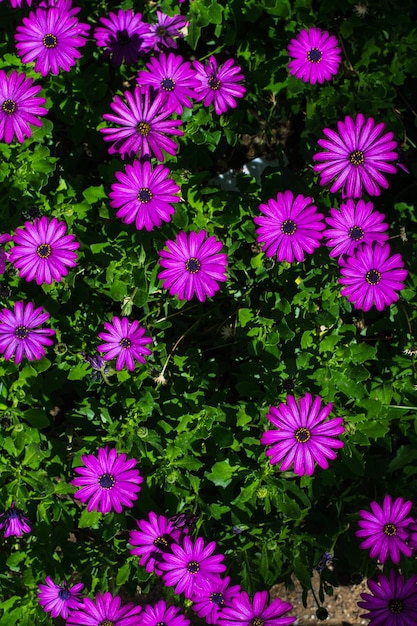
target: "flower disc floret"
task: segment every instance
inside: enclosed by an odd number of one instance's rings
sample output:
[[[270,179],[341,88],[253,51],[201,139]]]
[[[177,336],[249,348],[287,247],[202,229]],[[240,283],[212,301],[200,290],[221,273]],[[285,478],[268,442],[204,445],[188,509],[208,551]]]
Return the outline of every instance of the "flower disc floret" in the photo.
[[[2,513],[0,515],[0,530],[2,530],[4,538],[11,536],[21,537],[23,533],[31,533],[30,520],[24,515],[23,511],[16,507],[14,502],[12,502],[11,507]]]
[[[217,623],[221,626],[288,626],[296,621],[296,617],[283,615],[294,608],[291,604],[283,601],[278,597],[268,604],[269,600],[269,595],[267,591],[255,592],[252,602],[246,592],[242,592],[236,597],[231,600],[231,605],[224,608],[221,613]]]
[[[65,580],[62,585],[56,584],[49,575],[46,578],[46,584],[40,584],[38,588],[38,597],[39,603],[43,608],[45,612],[50,613],[52,618],[60,616],[64,619],[67,619],[71,611],[82,607],[82,602],[79,598],[85,584],[79,583],[71,587],[67,585]]]
[[[373,593],[361,593],[362,601],[358,602],[358,606],[367,610],[369,612],[360,616],[370,621],[370,626],[374,625],[387,626],[417,626],[417,575],[413,575],[405,582],[404,577],[395,570],[391,569],[389,573],[389,577],[379,574],[377,581],[368,580],[368,584],[369,590]]]
[[[130,551],[132,555],[140,556],[139,564],[144,567],[148,573],[155,571],[158,575],[162,573],[159,569],[159,564],[162,560],[162,554],[171,550],[171,545],[178,542],[181,535],[181,531],[176,529],[174,525],[163,515],[157,515],[153,512],[149,512],[149,521],[140,519],[137,523],[139,530],[131,530],[129,541],[133,547]]]
[[[4,354],[5,360],[10,360],[13,355],[15,356],[15,363],[19,364],[24,356],[30,360],[40,360],[45,354],[45,346],[50,346],[54,343],[50,337],[55,334],[55,330],[47,328],[41,328],[41,325],[49,319],[50,315],[42,307],[34,308],[32,303],[15,302],[13,312],[7,309],[3,309],[0,313],[0,353]]]
[[[157,22],[149,25],[149,30],[144,35],[145,44],[148,48],[156,51],[160,51],[164,48],[177,48],[176,38],[184,38],[184,29],[187,27],[188,23],[185,17],[179,14],[172,16],[165,14],[162,11],[156,10]]]
[[[19,143],[23,143],[26,137],[32,137],[32,131],[29,125],[40,127],[42,123],[39,117],[47,114],[48,112],[44,105],[47,99],[37,96],[41,89],[41,86],[33,86],[33,78],[27,78],[25,74],[12,71],[8,77],[4,70],[0,70],[0,139],[10,144],[15,137]]]
[[[65,626],[78,626],[82,625],[89,626],[137,626],[140,622],[139,615],[141,612],[141,606],[135,606],[131,603],[122,605],[120,596],[113,597],[108,591],[103,594],[98,593],[95,602],[88,598],[84,598],[82,608],[72,611]]]
[[[292,39],[288,47],[289,56],[293,58],[288,65],[291,74],[307,83],[308,82],[312,84],[318,83],[323,84],[325,80],[330,80],[333,76],[337,74],[341,59],[341,50],[335,37],[327,32],[315,27],[308,29],[302,29],[295,39]]]
[[[151,350],[145,346],[152,343],[152,339],[145,336],[145,328],[139,327],[139,323],[135,320],[131,324],[126,317],[121,318],[114,316],[111,322],[105,322],[104,325],[106,332],[102,332],[97,335],[105,342],[97,347],[97,351],[105,353],[103,359],[110,360],[117,357],[116,366],[116,370],[122,370],[125,364],[130,372],[135,369],[134,360],[137,360],[144,365],[145,361],[144,356],[151,354]]]
[[[239,585],[230,586],[230,577],[223,578],[216,581],[207,581],[203,588],[197,589],[192,598],[193,604],[192,609],[209,624],[217,624],[224,608],[230,606],[233,599],[239,596],[241,590]]]
[[[146,605],[141,615],[140,622],[141,626],[161,626],[162,624],[165,626],[189,626],[190,622],[181,612],[179,608],[173,606],[167,607],[164,600],[159,600],[154,606]]]
[[[110,12],[108,16],[99,18],[99,20],[102,25],[95,28],[93,35],[96,40],[97,46],[104,48],[104,57],[110,57],[112,65],[119,66],[125,61],[127,65],[132,65],[136,63],[140,57],[144,55],[149,49],[144,40],[143,35],[149,32],[149,24],[142,22],[142,13],[134,13],[131,9],[125,10],[119,9],[118,13]]]
[[[204,106],[214,105],[215,113],[219,115],[226,112],[230,108],[237,108],[236,98],[240,98],[244,96],[246,88],[240,84],[244,79],[240,66],[236,65],[233,59],[228,59],[223,65],[218,66],[216,58],[211,55],[206,66],[199,61],[194,61],[195,77],[199,82],[199,86],[195,88],[198,100],[203,101]]]

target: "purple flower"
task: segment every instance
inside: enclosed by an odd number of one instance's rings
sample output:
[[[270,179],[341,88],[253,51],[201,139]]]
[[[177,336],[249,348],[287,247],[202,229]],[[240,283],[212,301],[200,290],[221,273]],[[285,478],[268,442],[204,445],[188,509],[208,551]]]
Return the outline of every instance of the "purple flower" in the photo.
[[[19,74],[17,71],[13,70],[8,78],[4,70],[0,70],[0,140],[4,140],[7,143],[11,143],[15,136],[18,142],[23,143],[26,137],[32,137],[32,131],[29,124],[40,127],[42,123],[38,116],[43,116],[48,113],[47,109],[42,106],[46,102],[45,98],[35,96],[41,91],[41,86],[33,86],[33,78],[27,78],[25,73]]]
[[[356,204],[352,199],[348,199],[345,204],[340,204],[340,210],[332,208],[330,210],[331,217],[326,217],[326,222],[332,228],[327,228],[324,233],[324,236],[327,240],[325,244],[333,249],[329,252],[331,257],[336,257],[342,254],[352,255],[355,249],[362,244],[370,244],[375,241],[382,242],[387,241],[389,237],[387,232],[388,224],[383,222],[385,216],[381,213],[373,211],[373,204],[360,199]]]
[[[242,98],[247,89],[238,83],[244,79],[240,66],[236,65],[233,59],[229,59],[222,65],[218,67],[217,62],[214,56],[210,56],[207,66],[198,61],[193,62],[195,70],[195,76],[200,82],[200,86],[196,88],[196,94],[206,107],[213,103],[214,105],[215,113],[219,115],[226,112],[228,108],[237,108],[236,98]]]
[[[313,403],[312,394],[308,393],[299,400],[299,407],[293,395],[287,395],[287,404],[280,403],[279,407],[271,406],[270,412],[265,416],[277,429],[266,431],[261,438],[261,444],[272,446],[266,453],[272,465],[281,462],[280,471],[286,471],[293,463],[295,473],[301,476],[313,474],[315,461],[323,470],[328,468],[328,459],[336,459],[335,449],[343,448],[343,442],[336,438],[344,432],[343,418],[335,418],[325,421],[332,410],[332,403],[328,404],[321,409],[321,396],[316,396]]]
[[[313,27],[307,30],[303,28],[294,40],[293,38],[288,46],[288,53],[294,60],[290,61],[288,65],[291,74],[304,81],[313,84],[318,83],[322,84],[326,80],[330,80],[332,76],[337,74],[341,58],[341,50],[338,45],[336,37],[321,29]]]
[[[144,228],[149,231],[165,222],[169,222],[174,211],[172,204],[180,201],[178,194],[181,189],[172,179],[167,178],[170,172],[168,168],[158,165],[153,169],[147,160],[142,164],[136,159],[132,165],[127,165],[124,172],[116,172],[116,177],[119,182],[112,185],[110,194],[111,206],[119,209],[116,215],[128,224],[135,221],[136,228],[140,230]]]
[[[400,559],[400,552],[404,554],[409,558],[412,554],[412,549],[405,543],[408,538],[408,525],[414,521],[411,517],[407,517],[412,507],[412,501],[406,501],[405,503],[401,497],[397,498],[393,503],[390,495],[385,495],[382,507],[375,501],[371,502],[372,513],[365,510],[360,510],[359,514],[361,518],[358,523],[360,530],[355,532],[356,536],[366,539],[359,545],[363,549],[370,549],[370,558],[377,558],[383,563],[390,557],[394,563],[398,563]]]
[[[200,87],[200,81],[195,78],[195,73],[189,61],[184,61],[183,56],[176,56],[173,52],[168,55],[161,53],[158,58],[153,57],[147,65],[149,71],[143,70],[138,73],[137,83],[141,86],[146,85],[152,87],[165,94],[167,105],[173,109],[176,113],[181,114],[184,107],[189,108],[193,107],[192,98],[196,98],[195,88]]]
[[[369,611],[360,617],[370,620],[370,626],[417,626],[417,575],[413,575],[404,583],[404,577],[395,570],[390,570],[389,579],[380,573],[376,582],[372,580],[368,580],[368,586],[373,595],[366,593],[361,594],[363,601],[357,603],[358,606]]]
[[[78,626],[82,625],[87,626],[137,626],[140,622],[138,617],[141,611],[141,606],[135,606],[131,603],[121,606],[121,600],[120,596],[113,597],[108,591],[103,594],[98,593],[95,602],[88,598],[84,598],[82,608],[72,611],[65,626]]]
[[[15,38],[17,42],[16,46],[23,63],[29,63],[35,60],[35,70],[43,76],[47,75],[50,70],[52,74],[58,74],[61,68],[68,72],[82,54],[76,49],[86,45],[86,37],[90,28],[88,24],[80,23],[76,17],[69,11],[63,10],[62,6],[39,8],[34,12],[30,12],[29,17],[23,17],[23,26],[18,26]]]
[[[274,599],[268,606],[269,595],[267,591],[263,591],[254,593],[253,601],[251,602],[247,593],[243,592],[232,600],[232,606],[224,608],[219,618],[218,622],[219,626],[287,626],[295,622],[296,618],[291,616],[284,617],[282,616],[293,608],[290,603],[283,602],[278,598]]]
[[[46,328],[37,328],[51,317],[42,307],[34,308],[32,303],[15,302],[13,312],[5,308],[0,313],[0,353],[4,353],[5,360],[10,360],[13,355],[15,355],[15,363],[19,365],[24,354],[30,360],[39,360],[44,356],[45,352],[44,346],[50,346],[54,343],[49,337],[55,334],[55,330]]]
[[[31,533],[30,520],[24,515],[22,511],[15,506],[15,502],[12,502],[11,508],[0,514],[0,530],[3,530],[4,539],[10,536],[21,537],[23,533]]]
[[[11,6],[13,8],[17,8],[15,7],[21,8],[23,0],[10,0]],[[27,5],[30,6],[32,5],[32,0],[26,0]]]
[[[195,294],[201,303],[208,297],[212,297],[220,287],[218,283],[226,280],[227,255],[219,252],[223,245],[213,235],[206,239],[206,231],[202,230],[197,233],[191,232],[188,236],[183,230],[178,234],[175,241],[169,240],[165,243],[169,250],[160,250],[160,265],[165,269],[158,274],[158,279],[163,280],[163,287],[169,290],[170,295],[177,295],[180,300],[191,300]]]
[[[61,586],[53,581],[51,577],[46,576],[46,585],[40,584],[38,588],[38,594],[39,604],[43,607],[45,612],[50,613],[52,618],[60,616],[64,619],[67,619],[71,611],[82,606],[82,602],[79,598],[81,592],[85,584],[79,583],[69,588],[65,580]]]
[[[19,276],[27,281],[35,280],[38,285],[45,283],[51,284],[52,280],[61,281],[68,273],[67,267],[75,267],[77,254],[73,251],[79,248],[80,244],[74,240],[74,235],[66,235],[66,224],[53,218],[49,222],[48,217],[44,216],[39,219],[35,219],[33,223],[25,222],[24,227],[16,230],[13,240],[15,244],[10,253],[10,260],[19,271]]]
[[[317,208],[313,203],[312,198],[299,195],[294,199],[293,193],[288,190],[283,193],[279,192],[276,200],[270,199],[267,204],[261,204],[259,207],[264,216],[254,218],[254,222],[258,225],[257,232],[257,242],[263,244],[263,250],[269,258],[276,255],[278,261],[286,261],[290,263],[295,259],[300,262],[304,261],[306,251],[310,254],[320,246],[320,240],[323,236],[322,230],[326,227],[323,221],[324,215],[317,212]]]
[[[226,570],[226,566],[222,563],[224,557],[222,554],[216,555],[212,555],[216,547],[216,543],[214,541],[205,546],[204,541],[201,537],[197,538],[194,544],[190,538],[186,536],[183,540],[183,545],[173,544],[171,546],[172,554],[163,553],[164,562],[159,565],[160,569],[164,571],[164,581],[167,586],[175,586],[175,593],[179,594],[183,592],[186,598],[192,598],[195,590],[202,587],[209,580],[218,580],[218,574]]]
[[[98,20],[104,25],[95,28],[93,35],[97,42],[97,46],[105,48],[104,57],[111,57],[111,63],[115,66],[120,66],[124,59],[127,65],[134,65],[138,60],[147,50],[144,45],[143,34],[149,31],[149,25],[143,22],[141,13],[134,14],[131,9],[125,11],[120,8],[117,14],[110,12],[108,17],[102,17]]]
[[[168,119],[174,110],[166,105],[166,99],[164,93],[158,93],[151,103],[151,92],[149,88],[142,88],[136,87],[133,94],[127,91],[123,94],[127,100],[127,105],[116,95],[110,106],[116,114],[104,114],[103,118],[120,126],[123,128],[100,128],[106,142],[115,142],[109,149],[110,154],[119,153],[123,159],[125,154],[133,156],[138,154],[142,157],[154,155],[159,161],[164,162],[163,150],[169,154],[175,155],[178,147],[176,143],[169,135],[175,135],[180,136],[184,134],[178,127],[182,124],[181,120]]]
[[[388,162],[398,160],[398,154],[392,151],[398,147],[392,132],[382,134],[385,127],[384,123],[375,124],[374,118],[365,119],[363,114],[359,113],[354,122],[350,115],[346,117],[344,122],[338,121],[338,134],[327,127],[323,131],[327,138],[318,140],[318,144],[327,151],[313,155],[313,160],[321,162],[313,166],[314,170],[320,173],[320,184],[325,185],[333,180],[330,190],[333,194],[341,188],[343,197],[350,197],[361,198],[363,186],[369,195],[381,195],[380,187],[388,189],[388,182],[381,172],[388,173],[396,173],[396,167]]]
[[[5,273],[6,265],[6,261],[9,261],[9,252],[5,251],[2,244],[12,241],[12,237],[8,234],[4,234],[0,235],[0,274],[4,274]]]
[[[184,36],[183,30],[188,24],[186,18],[181,15],[169,16],[158,10],[156,11],[157,19],[157,23],[149,25],[149,31],[144,34],[145,43],[148,49],[159,51],[164,47],[177,49],[176,38],[183,38]]]
[[[106,342],[98,346],[97,351],[106,353],[103,359],[110,360],[117,356],[116,366],[116,370],[121,370],[126,364],[129,371],[133,371],[135,368],[134,358],[143,364],[146,362],[143,356],[151,354],[151,350],[145,345],[152,343],[152,338],[144,336],[146,330],[140,326],[136,320],[130,323],[126,317],[121,318],[114,316],[111,322],[104,322],[104,327],[107,332],[102,332],[98,334],[99,338]]]
[[[343,277],[339,279],[339,284],[346,285],[341,291],[341,295],[346,296],[355,307],[368,311],[374,304],[379,312],[398,300],[398,294],[405,286],[403,282],[406,278],[408,273],[404,268],[404,263],[400,254],[390,256],[390,246],[386,243],[377,243],[373,246],[364,244],[354,251],[354,255],[342,260],[340,271]]]
[[[141,626],[159,626],[163,624],[165,626],[189,626],[190,622],[181,612],[178,608],[173,606],[167,607],[164,600],[161,599],[153,606],[147,604],[141,614],[140,621]]]
[[[149,512],[149,522],[145,520],[136,521],[140,531],[134,530],[130,531],[129,543],[134,547],[130,550],[131,554],[136,555],[141,557],[139,563],[141,566],[145,566],[146,571],[149,573],[154,572],[159,575],[163,573],[159,569],[159,564],[162,560],[162,554],[171,550],[171,545],[178,542],[181,535],[181,531],[175,529],[168,519],[162,515],[157,516],[154,512]]]
[[[99,449],[97,457],[91,454],[80,456],[85,467],[75,467],[75,472],[81,475],[70,482],[75,486],[81,488],[73,496],[84,503],[88,501],[87,512],[95,510],[102,513],[108,513],[113,509],[118,513],[122,513],[122,505],[131,508],[136,499],[143,479],[135,467],[137,463],[136,459],[127,460],[124,453],[118,454],[115,448],[111,448],[109,452],[107,446]]]
[[[80,12],[81,9],[78,7],[72,7],[72,0],[40,0],[37,4],[37,8],[42,8],[46,9],[50,7],[54,7],[64,12],[67,12],[71,16],[73,16]]]
[[[241,590],[239,585],[229,587],[230,579],[229,577],[215,581],[208,581],[203,588],[197,590],[192,598],[193,602],[193,610],[209,624],[217,624],[224,608],[231,605],[232,600],[240,595]]]

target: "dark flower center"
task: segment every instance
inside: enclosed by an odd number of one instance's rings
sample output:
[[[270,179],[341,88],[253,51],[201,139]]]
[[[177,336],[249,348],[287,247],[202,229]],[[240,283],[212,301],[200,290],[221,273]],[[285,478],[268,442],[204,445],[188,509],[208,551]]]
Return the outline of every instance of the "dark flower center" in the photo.
[[[48,258],[51,254],[52,250],[50,245],[45,243],[46,244],[42,244],[37,247],[37,254],[40,258],[44,259]]]
[[[363,229],[358,226],[355,226],[350,228],[349,233],[349,237],[354,241],[358,241],[363,239],[364,235],[364,233]]]
[[[296,225],[294,221],[290,220],[286,220],[282,223],[281,227],[281,231],[286,235],[293,235],[296,231],[297,226]]]
[[[99,626],[114,626],[114,622],[110,620],[106,619],[102,621]]]
[[[18,509],[14,506],[13,506],[6,512],[8,520],[13,519],[20,519],[20,517]]]
[[[71,595],[70,591],[65,587],[66,588],[61,588],[58,594],[59,598],[63,600],[67,600],[70,599]]]
[[[370,285],[374,285],[378,284],[381,278],[381,274],[378,270],[373,269],[369,271],[368,271],[366,275],[366,280]]]
[[[15,330],[15,334],[16,338],[21,339],[26,339],[29,333],[29,329],[25,326],[18,326]]]
[[[321,51],[317,48],[313,48],[307,53],[307,58],[309,62],[319,63],[322,59],[322,55]]]
[[[263,626],[264,622],[260,617],[255,617],[257,618],[252,618],[250,621],[250,625],[253,626]]]
[[[210,601],[219,606],[222,607],[224,606],[224,597],[222,593],[220,592],[215,592],[210,595]]]
[[[47,49],[51,49],[55,48],[58,44],[58,40],[56,36],[53,34],[46,34],[43,38],[43,44]]]
[[[402,613],[404,606],[402,601],[397,599],[393,599],[389,601],[388,606],[389,609],[391,613],[398,614]]]
[[[363,164],[365,159],[364,154],[361,150],[356,150],[350,154],[349,158],[349,162],[353,165],[358,166]]]
[[[156,548],[157,548],[162,551],[164,551],[168,549],[169,545],[168,541],[164,535],[157,537],[153,542]]]
[[[196,561],[192,561],[188,563],[187,567],[187,571],[193,575],[199,572],[200,566]]]
[[[186,261],[186,270],[190,273],[194,274],[199,272],[201,265],[198,259],[194,257],[192,257]]]
[[[138,133],[142,135],[146,136],[148,135],[150,131],[150,127],[149,123],[141,121],[138,125],[137,128]]]
[[[166,626],[165,622],[159,622],[155,625],[158,626]]]
[[[131,346],[131,341],[127,338],[122,338],[119,343],[120,346],[124,349],[129,349]]]
[[[307,428],[301,427],[295,432],[295,437],[297,442],[300,443],[306,443],[310,440],[311,436],[311,432]]]
[[[175,82],[172,78],[166,77],[161,82],[161,86],[164,91],[168,91],[169,92],[174,90],[175,86]]]
[[[149,188],[140,188],[139,191],[137,195],[137,199],[141,202],[143,203],[147,203],[151,201],[153,196],[152,193]]]
[[[14,114],[17,108],[17,105],[15,101],[10,99],[8,99],[3,102],[2,107],[2,111],[8,115],[10,115]]]
[[[130,41],[130,37],[126,29],[124,29],[116,32],[116,36],[118,44],[122,46],[123,46],[127,45]]]
[[[396,526],[394,524],[388,523],[384,525],[384,527],[383,531],[386,536],[391,537],[395,536],[397,532]]]
[[[166,34],[166,30],[163,26],[159,26],[156,30],[156,34],[161,37],[162,37]]]
[[[219,79],[215,76],[210,76],[208,79],[208,86],[212,89],[214,90],[218,90],[220,87],[221,83]]]
[[[110,474],[102,474],[99,478],[99,483],[100,487],[106,490],[109,490],[113,488],[116,482],[114,477]]]

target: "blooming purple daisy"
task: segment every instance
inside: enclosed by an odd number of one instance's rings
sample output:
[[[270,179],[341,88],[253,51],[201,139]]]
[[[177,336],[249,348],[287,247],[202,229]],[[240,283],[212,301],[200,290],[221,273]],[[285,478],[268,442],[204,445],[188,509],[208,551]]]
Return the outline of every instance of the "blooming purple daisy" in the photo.
[[[286,261],[290,263],[295,259],[300,262],[304,261],[306,251],[309,255],[320,246],[320,239],[324,236],[321,231],[325,229],[323,219],[324,215],[317,212],[317,208],[313,203],[312,198],[299,195],[294,199],[293,193],[288,190],[283,193],[279,192],[276,200],[270,199],[267,204],[261,204],[259,207],[264,216],[254,218],[254,222],[259,226],[256,230],[258,243],[263,244],[263,250],[269,258],[276,255],[278,261]]]
[[[158,279],[163,281],[163,287],[169,290],[170,295],[177,295],[180,300],[191,300],[195,293],[200,302],[205,301],[206,297],[212,297],[216,291],[220,289],[219,282],[224,282],[226,278],[227,255],[219,252],[223,245],[213,235],[206,239],[206,231],[201,229],[198,233],[192,232],[188,235],[183,231],[178,234],[175,241],[169,240],[165,243],[169,250],[160,250],[160,265],[165,269],[158,274]]]
[[[67,619],[71,611],[82,607],[82,602],[79,598],[81,592],[85,584],[79,583],[69,588],[65,580],[61,586],[53,581],[51,577],[46,576],[46,585],[40,584],[38,588],[38,596],[39,604],[43,607],[45,612],[50,613],[52,618],[60,616],[64,619]]]
[[[87,511],[95,510],[102,513],[108,513],[113,509],[118,513],[122,513],[122,505],[130,508],[137,498],[137,494],[141,489],[140,484],[144,481],[136,467],[137,462],[135,458],[127,460],[124,453],[118,454],[115,448],[108,450],[107,446],[99,449],[97,457],[91,454],[80,456],[85,467],[76,467],[75,472],[81,475],[70,482],[75,486],[81,488],[73,496],[84,503],[88,501]]]
[[[336,37],[321,29],[312,27],[308,30],[304,29],[292,40],[288,46],[288,53],[294,60],[290,61],[288,65],[291,74],[304,81],[313,84],[318,83],[322,84],[326,80],[330,80],[332,76],[337,74],[341,58],[341,50],[338,45]]]
[[[39,8],[34,12],[30,12],[29,17],[23,17],[23,26],[18,26],[15,38],[17,42],[16,47],[23,63],[29,63],[35,60],[35,70],[43,76],[47,75],[50,70],[52,74],[58,74],[61,68],[68,72],[82,54],[76,49],[85,45],[90,26],[88,24],[80,23],[71,11],[64,11],[61,5],[55,7]]]
[[[207,581],[203,588],[198,588],[192,598],[193,604],[192,609],[209,624],[217,624],[222,612],[225,607],[230,607],[232,600],[240,595],[241,589],[239,585],[229,587],[230,577],[226,577],[215,581]]]
[[[174,528],[173,524],[163,515],[157,515],[153,512],[149,512],[149,521],[144,520],[140,520],[136,522],[140,530],[134,530],[130,531],[129,543],[134,546],[129,552],[140,557],[139,565],[144,566],[148,573],[154,572],[159,575],[163,573],[157,568],[162,559],[162,553],[171,551],[171,545],[178,542],[181,535],[181,531]]]
[[[203,587],[208,580],[218,580],[218,574],[226,570],[226,566],[221,562],[224,558],[223,554],[212,555],[216,547],[214,540],[205,546],[204,541],[201,537],[197,538],[194,544],[188,536],[184,536],[183,545],[173,544],[171,546],[172,553],[163,553],[163,557],[164,561],[159,565],[160,569],[164,571],[164,581],[167,586],[175,586],[175,593],[179,594],[183,592],[186,598],[192,598],[197,588]]]
[[[19,276],[27,281],[35,280],[38,285],[45,283],[50,285],[53,280],[59,281],[69,273],[67,267],[75,267],[77,254],[73,251],[79,248],[80,244],[74,240],[74,235],[66,235],[66,224],[53,217],[50,221],[45,215],[39,219],[35,219],[33,223],[25,222],[24,227],[16,230],[13,240],[15,244],[10,253],[10,260],[19,271]]]
[[[367,584],[373,595],[366,593],[361,594],[363,601],[356,604],[360,607],[370,611],[360,617],[370,620],[370,625],[381,626],[417,626],[417,575],[413,575],[404,583],[404,577],[395,570],[391,569],[388,578],[379,573],[377,581],[368,580]]]
[[[399,299],[398,292],[405,288],[404,281],[408,274],[400,254],[390,255],[390,246],[386,243],[377,243],[371,246],[365,244],[355,249],[354,254],[341,261],[340,271],[342,276],[339,280],[339,284],[346,285],[341,291],[341,295],[346,296],[355,307],[368,311],[374,304],[379,312]]]
[[[2,530],[4,538],[11,536],[21,537],[23,533],[31,533],[30,521],[23,513],[20,509],[15,506],[15,502],[12,502],[11,507],[4,512],[0,514],[0,530]]]
[[[161,626],[162,624],[165,626],[188,626],[190,622],[181,612],[179,608],[173,606],[167,607],[164,600],[160,600],[153,606],[147,604],[141,614],[140,621],[141,626]]]
[[[65,626],[80,626],[81,624],[85,626],[137,626],[140,622],[138,617],[141,611],[141,607],[129,603],[122,606],[120,596],[113,597],[108,591],[103,594],[98,593],[95,602],[88,598],[84,598],[82,607],[71,612]]]
[[[43,124],[38,116],[46,115],[48,112],[46,108],[42,106],[46,102],[45,98],[35,96],[41,91],[41,86],[33,86],[33,78],[27,78],[24,73],[20,74],[16,71],[12,71],[8,78],[4,70],[0,70],[0,140],[4,140],[7,143],[11,143],[15,136],[18,142],[23,143],[24,139],[32,136],[32,131],[29,124],[39,127]]]
[[[335,418],[325,421],[332,410],[332,402],[321,408],[321,396],[316,396],[313,403],[311,394],[309,393],[299,399],[299,407],[293,395],[287,395],[287,404],[281,403],[279,407],[271,406],[270,412],[265,416],[277,429],[266,431],[261,438],[261,444],[272,446],[266,453],[272,465],[281,462],[280,471],[286,471],[293,463],[295,473],[301,476],[313,474],[315,461],[323,470],[328,468],[328,458],[333,460],[337,457],[334,449],[341,449],[345,444],[336,437],[344,433],[343,418]]]
[[[167,107],[165,93],[158,93],[152,101],[150,87],[142,88],[136,87],[133,94],[127,91],[123,94],[127,100],[127,105],[116,95],[110,106],[116,114],[104,113],[103,118],[120,126],[123,128],[101,128],[105,141],[114,143],[109,149],[110,154],[119,153],[123,159],[124,155],[135,156],[139,153],[140,157],[154,155],[159,161],[164,162],[163,150],[170,154],[175,156],[178,147],[176,143],[169,135],[180,136],[184,134],[178,127],[182,122],[178,119],[168,119],[173,111],[172,107]]]
[[[23,0],[10,0],[11,7],[14,8],[21,8]],[[26,0],[27,5],[30,6],[32,5],[32,0]]]
[[[144,34],[145,43],[148,49],[159,51],[164,47],[167,48],[177,48],[176,38],[184,38],[184,30],[188,23],[185,17],[179,14],[173,16],[169,16],[158,10],[156,12],[157,18],[157,22],[149,25],[149,31]]]
[[[112,185],[110,194],[111,206],[119,209],[116,215],[128,224],[135,221],[136,228],[140,230],[144,228],[149,231],[165,222],[169,222],[174,211],[172,204],[180,201],[178,194],[181,188],[168,176],[170,172],[168,168],[158,165],[152,170],[150,163],[146,161],[142,164],[136,159],[132,165],[127,165],[124,172],[116,172],[116,177],[119,182]]]
[[[55,330],[46,328],[37,328],[51,317],[42,307],[34,308],[32,303],[15,302],[13,312],[5,308],[0,313],[0,353],[4,353],[4,358],[9,361],[14,354],[16,364],[20,363],[24,354],[30,360],[39,360],[44,356],[45,352],[44,346],[50,346],[54,343],[49,337],[55,334]]]
[[[372,513],[365,510],[360,510],[359,514],[361,518],[358,523],[360,530],[355,532],[356,536],[366,539],[359,545],[363,549],[370,549],[370,558],[377,558],[383,563],[390,557],[394,563],[398,563],[400,559],[400,552],[404,554],[409,558],[412,554],[412,549],[405,543],[408,538],[408,525],[414,521],[411,517],[407,517],[412,507],[412,501],[405,501],[399,496],[393,503],[390,495],[385,495],[382,507],[375,501],[370,502]]]
[[[324,233],[324,236],[327,240],[325,244],[333,249],[329,252],[331,257],[336,257],[342,254],[352,255],[355,249],[362,244],[370,244],[375,241],[382,243],[388,239],[388,224],[384,222],[385,216],[381,213],[373,211],[373,204],[360,199],[356,204],[352,199],[348,199],[345,203],[340,205],[340,210],[332,208],[330,210],[331,217],[327,217],[325,221],[332,228],[327,228]]]
[[[140,326],[136,320],[130,323],[126,317],[121,318],[114,316],[111,322],[104,322],[104,327],[107,332],[102,332],[98,334],[99,338],[106,342],[98,346],[97,351],[106,353],[103,359],[110,360],[117,356],[116,366],[116,370],[121,370],[126,364],[129,371],[133,371],[135,368],[134,358],[143,364],[146,362],[143,356],[151,354],[151,350],[145,345],[152,343],[152,338],[144,336],[146,330]]]
[[[143,70],[138,73],[137,81],[140,86],[145,85],[152,87],[165,94],[167,104],[177,113],[181,115],[183,107],[190,108],[193,106],[192,99],[196,97],[195,89],[200,86],[200,81],[195,78],[195,73],[189,61],[184,61],[183,56],[177,56],[172,52],[168,55],[161,53],[158,58],[152,57],[150,61],[147,65],[149,71]]]
[[[237,108],[236,98],[242,98],[247,89],[238,83],[244,79],[240,66],[236,65],[233,59],[228,59],[223,65],[218,66],[214,56],[210,56],[207,66],[198,61],[193,62],[195,70],[195,77],[200,82],[200,86],[196,88],[196,95],[198,95],[198,100],[203,101],[204,106],[208,107],[212,102],[214,105],[215,113],[219,115],[226,112],[228,108]]]
[[[253,601],[251,602],[247,593],[243,592],[231,601],[231,606],[225,607],[220,615],[218,622],[219,626],[288,626],[296,621],[296,617],[288,616],[283,616],[294,607],[289,603],[284,602],[279,598],[275,599],[268,605],[269,595],[267,591],[263,591],[254,593]]]
[[[98,46],[105,49],[104,56],[111,58],[111,63],[115,66],[120,66],[124,59],[127,65],[132,65],[136,63],[139,57],[146,53],[148,49],[144,45],[143,34],[149,31],[149,25],[142,21],[142,13],[136,13],[135,15],[131,9],[125,10],[119,9],[118,14],[110,12],[108,17],[101,17],[99,20],[103,26],[96,27],[93,34]]]
[[[344,122],[338,121],[338,133],[328,128],[322,130],[328,139],[319,139],[318,144],[327,151],[313,155],[313,160],[320,162],[314,165],[314,170],[320,173],[320,184],[325,185],[333,180],[330,190],[333,194],[341,188],[343,197],[361,198],[363,186],[369,195],[381,195],[380,187],[387,189],[388,182],[382,173],[396,173],[396,167],[388,162],[398,161],[398,153],[393,151],[398,147],[392,132],[382,134],[385,127],[384,123],[375,124],[375,120],[371,118],[365,119],[363,114],[359,113],[354,122],[350,115],[346,117]]]

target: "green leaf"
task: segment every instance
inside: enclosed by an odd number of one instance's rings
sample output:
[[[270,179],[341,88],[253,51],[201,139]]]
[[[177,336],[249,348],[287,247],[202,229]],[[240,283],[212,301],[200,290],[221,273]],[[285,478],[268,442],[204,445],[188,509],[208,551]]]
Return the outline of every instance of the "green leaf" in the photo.
[[[235,470],[231,467],[228,459],[218,462],[213,465],[210,473],[206,473],[206,477],[217,486],[223,487],[224,488],[231,483],[231,480]]]
[[[91,528],[95,529],[99,528],[99,523],[102,517],[102,514],[96,511],[88,512],[86,508],[82,511],[80,518],[78,522],[78,528]]]
[[[76,366],[72,367],[68,374],[68,380],[80,380],[84,378],[88,375],[90,368],[89,364],[84,362],[79,362]]]
[[[116,581],[116,585],[119,586],[123,585],[128,579],[130,575],[131,567],[131,563],[127,560],[117,571]]]

